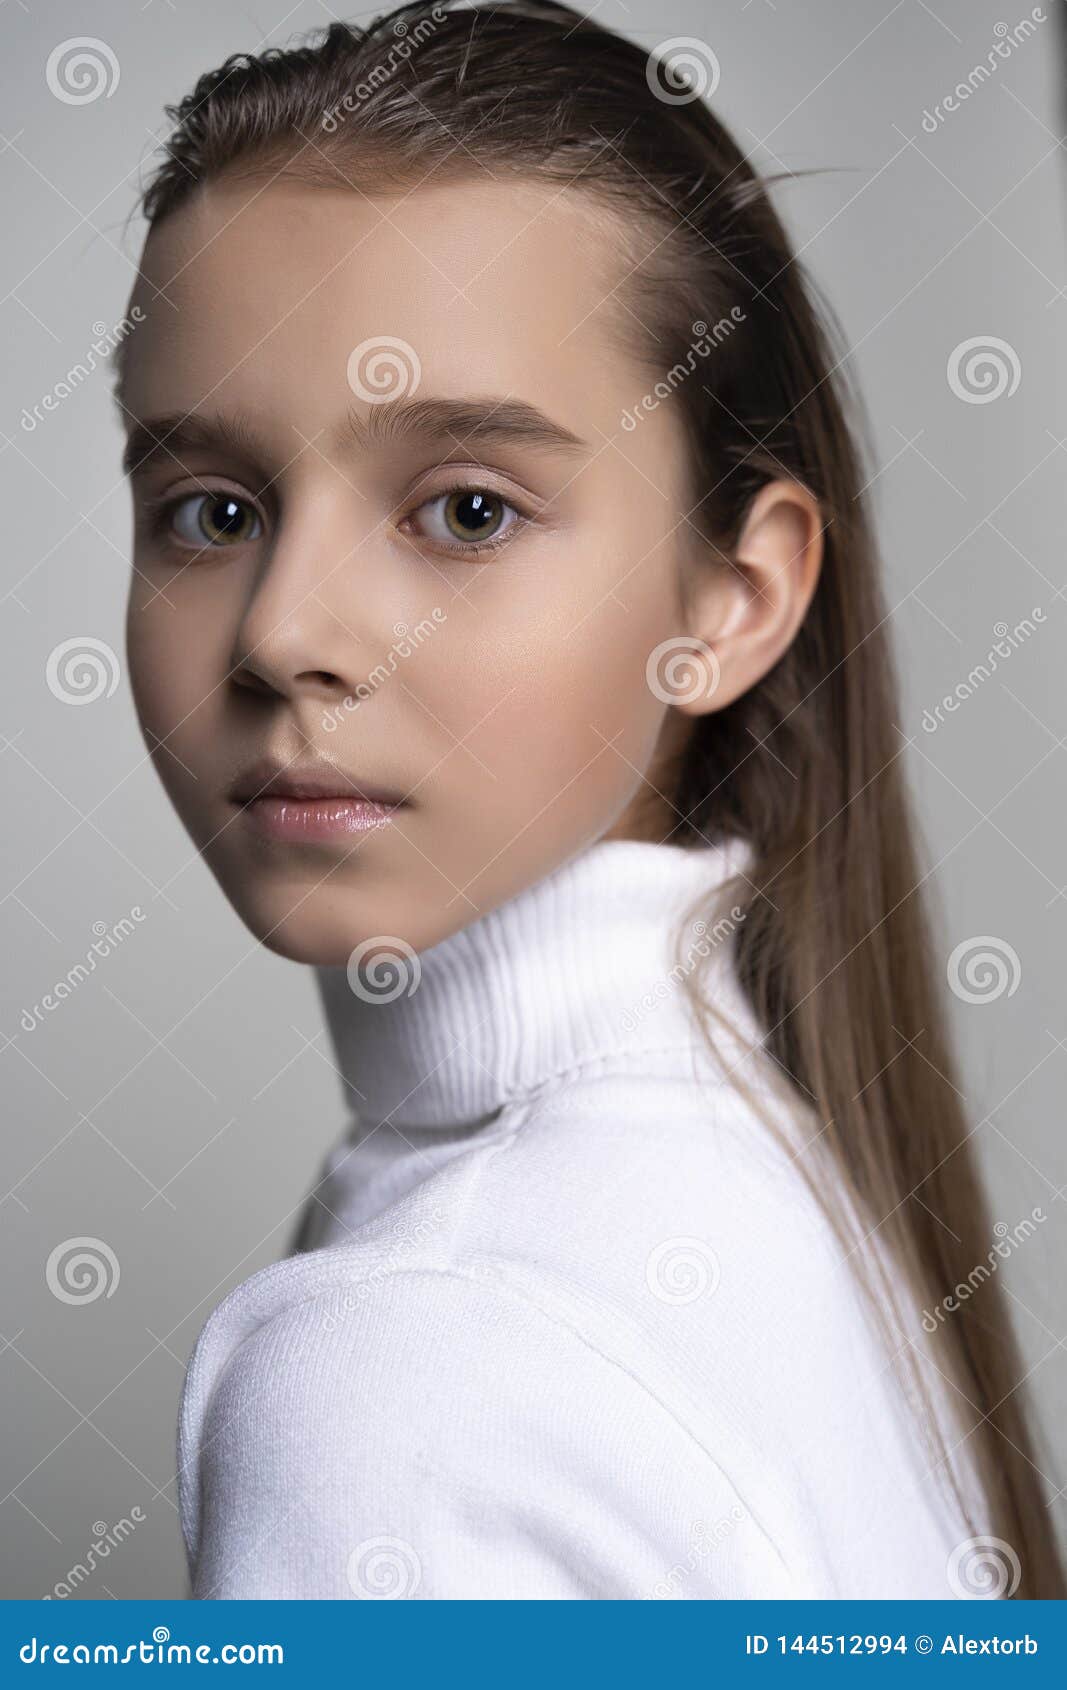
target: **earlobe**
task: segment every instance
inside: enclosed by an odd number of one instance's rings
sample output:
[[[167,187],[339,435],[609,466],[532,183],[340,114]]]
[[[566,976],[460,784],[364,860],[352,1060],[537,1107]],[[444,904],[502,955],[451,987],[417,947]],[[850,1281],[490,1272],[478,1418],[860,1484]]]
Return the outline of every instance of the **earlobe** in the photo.
[[[822,561],[824,526],[818,499],[799,482],[781,478],[765,485],[753,500],[733,553],[718,565],[698,564],[698,578],[688,594],[690,662],[706,674],[705,684],[673,700],[678,710],[701,716],[727,706],[755,685],[787,651],[805,618],[817,585]]]

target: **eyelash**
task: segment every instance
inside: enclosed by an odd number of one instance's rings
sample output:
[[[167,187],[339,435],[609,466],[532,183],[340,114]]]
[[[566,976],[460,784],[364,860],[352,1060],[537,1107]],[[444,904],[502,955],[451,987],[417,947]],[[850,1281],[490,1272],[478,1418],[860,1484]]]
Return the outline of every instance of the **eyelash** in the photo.
[[[430,497],[420,501],[400,521],[407,521],[409,516],[442,500],[446,501],[455,494],[465,492],[487,493],[515,515],[516,519],[502,534],[474,544],[425,542],[435,546],[440,553],[460,555],[483,555],[509,545],[520,531],[534,522],[535,518],[523,510],[518,503],[492,487],[467,477],[437,489]]]
[[[500,535],[472,544],[435,542],[424,536],[420,537],[440,553],[459,555],[484,555],[510,544],[520,531],[535,522],[536,518],[522,509],[520,505],[489,485],[467,478],[439,488],[428,498],[424,498],[399,519],[404,522],[421,510],[463,492],[488,493],[516,518]],[[253,500],[228,488],[205,486],[192,491],[145,499],[142,506],[148,518],[151,536],[155,539],[166,539],[177,543],[172,528],[172,517],[180,507],[196,499],[217,500],[228,497],[248,507],[264,527],[267,521]],[[198,552],[230,549],[225,545],[205,538],[203,545],[194,549]],[[252,542],[230,542],[234,546]]]

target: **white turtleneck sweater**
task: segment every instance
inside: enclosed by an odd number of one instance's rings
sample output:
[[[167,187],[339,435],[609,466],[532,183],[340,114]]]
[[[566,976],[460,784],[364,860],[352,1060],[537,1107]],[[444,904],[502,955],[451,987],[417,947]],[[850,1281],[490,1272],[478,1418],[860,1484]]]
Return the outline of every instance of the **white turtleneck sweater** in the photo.
[[[758,1084],[758,1033],[730,973],[730,927],[713,927],[712,898],[745,852],[602,840],[421,955],[417,989],[384,1002],[360,1000],[342,968],[318,971],[338,1064],[356,1115],[310,1201],[300,1253],[258,1271],[228,1294],[203,1327],[187,1372],[179,1425],[179,1506],[196,1598],[525,1598],[942,1597],[957,1593],[949,1563],[969,1533],[931,1460],[843,1253],[801,1175],[813,1122],[776,1118],[795,1148],[784,1149],[735,1083]],[[739,1032],[715,1061],[700,1038],[683,984],[694,966]]]

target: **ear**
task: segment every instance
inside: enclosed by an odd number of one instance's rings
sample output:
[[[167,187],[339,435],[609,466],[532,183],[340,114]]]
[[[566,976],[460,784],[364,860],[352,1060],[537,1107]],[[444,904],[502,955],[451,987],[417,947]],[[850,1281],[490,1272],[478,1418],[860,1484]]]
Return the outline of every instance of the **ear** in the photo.
[[[687,631],[693,642],[686,660],[687,671],[702,673],[703,684],[690,683],[672,702],[687,715],[703,715],[725,707],[754,686],[786,652],[806,615],[817,583],[822,562],[824,526],[817,498],[799,482],[781,478],[764,486],[752,502],[733,553],[714,565],[706,556],[694,558],[685,591]]]

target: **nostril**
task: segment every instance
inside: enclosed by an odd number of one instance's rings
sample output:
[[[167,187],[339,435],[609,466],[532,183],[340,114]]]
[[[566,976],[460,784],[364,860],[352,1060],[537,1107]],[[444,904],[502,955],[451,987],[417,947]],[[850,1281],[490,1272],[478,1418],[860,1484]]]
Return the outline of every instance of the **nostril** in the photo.
[[[273,693],[275,690],[267,679],[256,672],[245,667],[240,667],[233,670],[231,677],[235,685],[242,688],[259,694],[268,693]]]
[[[294,676],[294,684],[301,688],[308,688],[331,695],[343,695],[350,689],[339,675],[332,671],[322,670],[305,670]]]

